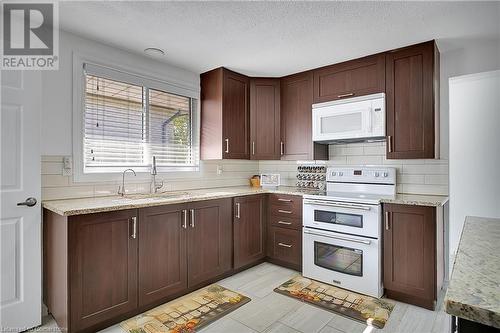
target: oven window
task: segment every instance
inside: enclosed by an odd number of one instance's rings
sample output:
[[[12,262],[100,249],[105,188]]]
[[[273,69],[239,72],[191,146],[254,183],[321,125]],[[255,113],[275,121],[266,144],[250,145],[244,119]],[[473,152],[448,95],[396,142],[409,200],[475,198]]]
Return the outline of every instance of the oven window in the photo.
[[[314,221],[319,222],[334,224],[347,226],[361,228],[363,227],[363,216],[361,215],[333,212],[332,211],[314,210]]]
[[[362,250],[339,246],[314,241],[314,261],[315,265],[338,272],[356,276],[362,276],[363,274],[362,268],[363,252]]]

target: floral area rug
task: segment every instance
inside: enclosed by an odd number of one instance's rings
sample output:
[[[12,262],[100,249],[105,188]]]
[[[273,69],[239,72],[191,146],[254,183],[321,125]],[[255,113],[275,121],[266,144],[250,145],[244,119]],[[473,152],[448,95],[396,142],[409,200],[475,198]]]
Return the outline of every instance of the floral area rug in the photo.
[[[275,292],[306,302],[324,309],[356,320],[378,328],[383,328],[391,313],[395,305],[382,299],[376,298],[356,293],[340,288],[312,280],[299,275],[291,279],[274,289]]]
[[[224,316],[250,301],[250,298],[222,287],[216,284],[213,284],[153,309],[120,323],[121,328],[127,332],[132,333],[181,333],[194,332]]]

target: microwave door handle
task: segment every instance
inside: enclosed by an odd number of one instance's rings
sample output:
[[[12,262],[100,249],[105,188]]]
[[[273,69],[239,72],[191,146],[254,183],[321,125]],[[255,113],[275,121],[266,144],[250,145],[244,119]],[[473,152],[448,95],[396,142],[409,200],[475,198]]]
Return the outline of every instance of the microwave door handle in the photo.
[[[343,208],[354,209],[363,210],[367,210],[367,211],[371,209],[371,207],[363,205],[353,204],[343,204],[330,202],[318,201],[312,201],[304,200],[304,204],[309,204],[316,205],[334,207]]]
[[[347,237],[335,235],[321,233],[319,232],[315,232],[304,229],[304,233],[313,235],[320,236],[333,239],[342,240],[359,243],[367,245],[371,245],[371,241],[367,240],[363,240]]]

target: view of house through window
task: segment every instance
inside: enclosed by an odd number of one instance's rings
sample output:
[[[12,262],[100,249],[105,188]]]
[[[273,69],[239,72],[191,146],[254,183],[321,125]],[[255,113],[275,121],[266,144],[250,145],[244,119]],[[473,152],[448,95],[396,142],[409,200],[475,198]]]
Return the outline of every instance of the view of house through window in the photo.
[[[109,172],[122,171],[124,167],[134,168],[138,171],[148,169],[154,155],[161,171],[185,169],[189,170],[198,165],[197,155],[193,146],[193,99],[150,88],[86,74],[85,94],[84,137],[84,172]]]

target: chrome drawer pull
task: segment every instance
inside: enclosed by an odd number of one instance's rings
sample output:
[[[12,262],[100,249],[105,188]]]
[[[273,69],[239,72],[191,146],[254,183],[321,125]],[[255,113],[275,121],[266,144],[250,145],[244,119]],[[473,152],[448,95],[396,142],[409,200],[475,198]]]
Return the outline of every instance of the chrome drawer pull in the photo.
[[[278,201],[285,202],[292,202],[292,200],[288,199],[278,198]]]
[[[278,224],[289,225],[293,224],[291,222],[279,221],[278,220]]]
[[[240,219],[240,203],[236,203],[236,207],[237,209],[236,214],[236,218]]]
[[[283,243],[279,242],[281,243],[278,243],[278,245],[283,247],[290,248],[292,247],[292,245]]]
[[[385,228],[386,230],[390,230],[389,217],[389,212],[385,212]]]
[[[282,210],[278,210],[279,213],[292,214],[292,212],[290,211]]]
[[[345,94],[342,94],[337,96],[337,98],[343,98],[353,96],[356,94],[354,93],[349,93]]]
[[[225,140],[226,146],[225,153],[229,153],[229,140],[227,137]]]

